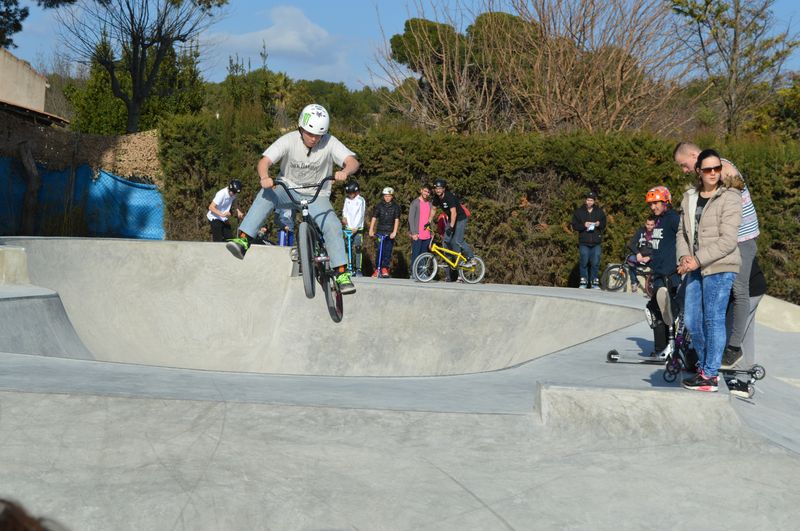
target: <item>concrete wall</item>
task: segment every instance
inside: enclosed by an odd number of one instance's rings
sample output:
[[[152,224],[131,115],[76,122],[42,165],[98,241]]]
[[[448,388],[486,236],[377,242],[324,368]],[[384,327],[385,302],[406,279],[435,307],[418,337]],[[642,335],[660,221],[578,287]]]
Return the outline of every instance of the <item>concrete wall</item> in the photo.
[[[32,68],[30,64],[17,58],[7,51],[0,48],[0,100],[38,111],[45,112],[46,78]]]
[[[52,238],[9,238],[13,245],[25,247],[32,283],[58,292],[68,315],[83,342],[97,360],[236,372],[365,376],[426,376],[485,372],[510,367],[641,321],[641,309],[586,301],[586,292],[516,286],[449,286],[443,283],[425,285],[408,281],[357,279],[358,294],[345,298],[345,318],[339,325],[329,319],[322,292],[312,301],[304,296],[300,277],[290,277],[292,266],[287,247],[253,246],[244,261],[235,260],[220,243]]]

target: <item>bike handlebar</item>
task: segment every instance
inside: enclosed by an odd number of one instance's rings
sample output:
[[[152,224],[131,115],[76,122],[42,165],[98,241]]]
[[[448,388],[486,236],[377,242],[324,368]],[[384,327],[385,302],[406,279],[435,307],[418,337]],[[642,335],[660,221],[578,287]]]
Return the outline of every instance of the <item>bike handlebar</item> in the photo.
[[[316,191],[308,204],[315,202],[319,195],[324,185],[327,181],[334,181],[334,176],[329,176],[324,178],[318,183],[314,185],[299,186],[297,187],[291,188],[283,181],[275,179],[273,181],[275,185],[279,185],[283,187],[292,203],[299,207],[303,204],[294,198],[292,191],[310,188],[316,188]]]

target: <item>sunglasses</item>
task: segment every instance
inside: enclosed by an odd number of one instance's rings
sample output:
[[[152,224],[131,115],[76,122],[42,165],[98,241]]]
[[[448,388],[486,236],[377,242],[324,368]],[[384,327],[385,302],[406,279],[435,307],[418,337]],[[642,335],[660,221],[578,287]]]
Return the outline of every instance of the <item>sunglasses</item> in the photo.
[[[717,172],[717,173],[721,172],[722,168],[722,164],[717,166],[707,167],[702,167],[701,166],[700,171],[705,174],[709,174],[713,172]]]

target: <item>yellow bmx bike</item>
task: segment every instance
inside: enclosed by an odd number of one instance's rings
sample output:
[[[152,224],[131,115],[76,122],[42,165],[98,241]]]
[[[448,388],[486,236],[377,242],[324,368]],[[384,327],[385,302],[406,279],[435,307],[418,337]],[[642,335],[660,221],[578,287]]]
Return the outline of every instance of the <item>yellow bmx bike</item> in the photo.
[[[435,278],[440,267],[448,267],[457,270],[460,279],[469,284],[479,283],[485,276],[485,266],[483,261],[479,256],[474,256],[473,262],[467,265],[468,261],[463,254],[438,245],[434,242],[429,251],[421,254],[415,259],[412,265],[412,274],[415,279],[421,282],[429,282]]]

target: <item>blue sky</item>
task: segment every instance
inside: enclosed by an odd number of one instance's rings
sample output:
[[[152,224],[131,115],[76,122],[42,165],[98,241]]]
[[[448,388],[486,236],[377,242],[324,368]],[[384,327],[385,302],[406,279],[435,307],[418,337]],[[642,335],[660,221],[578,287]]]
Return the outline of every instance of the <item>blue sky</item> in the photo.
[[[202,66],[205,78],[211,81],[221,81],[226,74],[229,56],[238,56],[254,68],[261,65],[260,52],[264,41],[269,54],[268,68],[285,72],[294,79],[320,79],[345,83],[352,89],[381,84],[380,80],[372,78],[369,70],[378,71],[375,60],[386,39],[402,31],[405,20],[416,11],[417,2],[400,0],[344,0],[340,2],[312,0],[294,3],[280,0],[230,0],[223,17],[202,36],[206,46]],[[58,42],[53,12],[40,10],[34,3],[23,0],[21,4],[30,8],[31,14],[25,22],[23,31],[13,36],[18,47],[12,53],[39,68],[50,63],[55,51],[63,47]],[[794,29],[800,21],[800,4],[795,0],[777,0],[774,5],[775,17],[784,24],[791,20]],[[450,0],[449,5],[466,6],[464,16],[467,23],[471,21],[470,9],[483,3],[479,0]],[[800,69],[800,54],[796,54],[789,65],[793,69]],[[435,18],[429,8],[426,18]],[[435,4],[449,3],[445,0]]]

